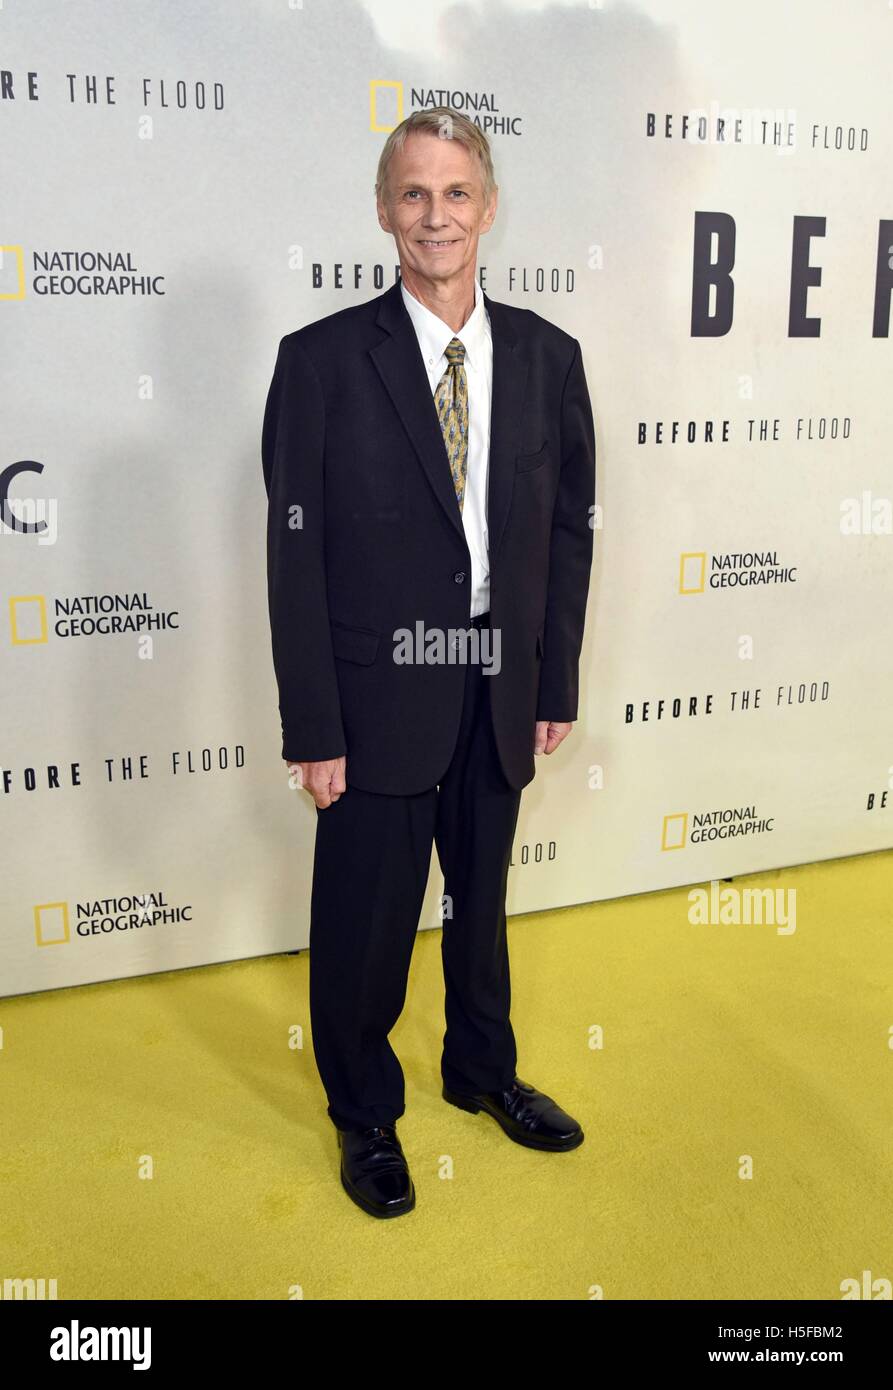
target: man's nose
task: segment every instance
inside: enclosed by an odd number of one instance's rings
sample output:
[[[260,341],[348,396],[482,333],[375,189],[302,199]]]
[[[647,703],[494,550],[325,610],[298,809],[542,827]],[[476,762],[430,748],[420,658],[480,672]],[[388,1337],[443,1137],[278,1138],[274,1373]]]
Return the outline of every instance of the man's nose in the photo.
[[[429,203],[428,211],[424,220],[426,225],[438,227],[445,225],[449,219],[446,201],[442,195],[432,194]]]

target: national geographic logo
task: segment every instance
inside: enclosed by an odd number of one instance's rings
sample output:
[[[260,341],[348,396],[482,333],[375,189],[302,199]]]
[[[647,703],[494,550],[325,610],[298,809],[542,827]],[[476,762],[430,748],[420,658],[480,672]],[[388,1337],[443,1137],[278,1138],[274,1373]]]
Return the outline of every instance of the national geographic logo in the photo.
[[[130,251],[98,250],[40,250],[27,253],[22,245],[2,245],[0,249],[0,300],[23,300],[28,289],[37,296],[66,298],[89,297],[132,298],[166,294],[164,276],[140,272]]]
[[[449,89],[409,88],[409,111],[405,111],[405,84],[398,80],[370,79],[369,84],[369,130],[375,133],[390,133],[413,111],[441,107],[447,107],[466,116],[488,136],[501,135],[520,136],[522,116],[500,114],[494,92],[469,91]]]
[[[774,817],[761,817],[754,806],[747,806],[691,813],[687,812],[670,813],[663,817],[661,837],[661,851],[682,850],[689,846],[709,841],[758,836],[773,832],[774,826]]]
[[[678,592],[683,595],[703,594],[707,588],[712,590],[792,583],[796,581],[797,567],[781,565],[776,550],[762,552],[747,552],[709,555],[705,552],[684,552],[680,555]]]
[[[179,629],[179,610],[154,611],[146,593],[117,593],[52,599],[53,622],[52,631],[54,636],[62,638],[78,638],[98,636],[113,636],[126,633],[142,635],[157,631]],[[39,595],[12,595],[9,599],[10,643],[14,646],[39,645],[49,641],[48,605],[46,596]]]
[[[144,894],[89,900],[75,903],[73,937],[84,939],[129,932],[147,927],[164,927],[192,921],[192,904],[171,907],[162,891]],[[72,915],[67,901],[34,904],[33,913],[36,946],[39,948],[72,943]]]

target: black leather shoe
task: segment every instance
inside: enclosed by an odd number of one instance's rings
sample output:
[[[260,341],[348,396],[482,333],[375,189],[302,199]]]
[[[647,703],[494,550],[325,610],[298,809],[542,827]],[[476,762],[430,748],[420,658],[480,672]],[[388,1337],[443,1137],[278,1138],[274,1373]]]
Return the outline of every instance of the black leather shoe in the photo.
[[[527,1147],[555,1151],[565,1151],[578,1147],[583,1141],[584,1135],[579,1123],[561,1109],[554,1100],[516,1076],[508,1089],[475,1095],[466,1095],[452,1091],[444,1084],[442,1091],[443,1098],[453,1105],[472,1113],[483,1111],[493,1116],[510,1138]]]
[[[415,1203],[415,1191],[406,1160],[394,1124],[355,1131],[338,1130],[338,1140],[341,1151],[341,1183],[351,1199],[368,1214],[382,1218],[394,1217],[413,1210]]]

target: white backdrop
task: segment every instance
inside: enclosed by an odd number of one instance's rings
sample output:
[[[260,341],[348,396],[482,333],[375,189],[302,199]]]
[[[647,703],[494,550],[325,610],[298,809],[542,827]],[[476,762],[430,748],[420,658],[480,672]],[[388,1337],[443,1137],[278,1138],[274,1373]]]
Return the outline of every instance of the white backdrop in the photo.
[[[491,134],[501,205],[478,258],[487,293],[552,319],[581,340],[596,420],[599,516],[578,728],[525,791],[508,890],[510,912],[583,902],[893,845],[893,723],[889,295],[893,247],[889,67],[893,10],[882,0],[757,0],[743,9],[700,0],[547,4],[332,0],[148,0],[138,5],[5,0],[0,16],[2,418],[0,564],[2,583],[0,993],[11,994],[274,952],[306,945],[315,812],[306,794],[289,791],[282,762],[265,593],[265,502],[259,450],[263,405],[281,335],[392,284],[396,254],[375,218],[372,184],[385,132],[417,106],[448,103],[474,114]],[[422,926],[436,926],[439,877],[433,872]],[[733,263],[711,290],[707,260]]]

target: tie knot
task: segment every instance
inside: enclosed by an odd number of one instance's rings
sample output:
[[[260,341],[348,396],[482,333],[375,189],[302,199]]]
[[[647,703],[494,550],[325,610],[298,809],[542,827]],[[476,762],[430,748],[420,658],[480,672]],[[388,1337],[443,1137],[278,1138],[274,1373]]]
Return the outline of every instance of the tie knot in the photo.
[[[447,346],[445,350],[445,354],[450,365],[462,365],[465,357],[465,347],[457,337],[454,337]]]

